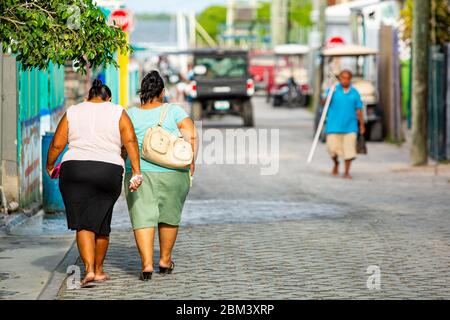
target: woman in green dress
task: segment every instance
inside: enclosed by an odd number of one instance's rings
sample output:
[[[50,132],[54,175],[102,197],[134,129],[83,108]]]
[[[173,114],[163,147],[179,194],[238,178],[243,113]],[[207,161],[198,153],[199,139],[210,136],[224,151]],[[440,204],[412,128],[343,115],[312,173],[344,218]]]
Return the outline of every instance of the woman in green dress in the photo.
[[[141,170],[144,180],[141,187],[135,192],[126,191],[126,198],[136,241],[142,261],[142,271],[140,279],[144,281],[150,280],[153,272],[154,237],[156,227],[158,229],[160,249],[159,270],[160,274],[170,274],[173,270],[175,265],[172,259],[172,250],[176,240],[184,203],[190,188],[190,184],[195,168],[195,156],[192,164],[184,169],[175,170],[163,167],[155,163],[140,159]],[[159,121],[164,99],[164,82],[160,75],[157,71],[152,71],[143,78],[140,91],[141,106],[129,109],[128,114],[134,126],[138,142],[140,152],[142,152],[142,145],[146,131],[150,128],[157,126]],[[195,155],[197,144],[195,125],[183,108],[174,104],[170,104],[162,128],[176,135],[180,133],[186,141],[190,142]],[[131,178],[131,165],[127,159],[125,182]]]

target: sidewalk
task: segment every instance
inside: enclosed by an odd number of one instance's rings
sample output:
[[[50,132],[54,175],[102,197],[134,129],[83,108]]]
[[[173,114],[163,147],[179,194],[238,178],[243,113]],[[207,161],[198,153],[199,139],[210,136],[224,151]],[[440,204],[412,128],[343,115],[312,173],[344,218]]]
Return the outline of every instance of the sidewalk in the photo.
[[[174,274],[163,277],[156,273],[150,282],[140,282],[138,278],[140,263],[132,232],[126,222],[127,214],[123,198],[117,207],[113,219],[123,221],[113,231],[105,268],[111,275],[112,280],[101,285],[79,290],[68,290],[63,282],[58,295],[59,299],[171,299],[370,299],[449,299],[450,231],[450,170],[448,165],[439,166],[438,176],[432,168],[408,168],[408,145],[400,147],[383,143],[369,144],[369,155],[356,160],[353,170],[354,181],[348,181],[330,176],[331,163],[323,145],[319,146],[312,165],[306,166],[306,157],[311,143],[312,115],[304,110],[273,110],[260,99],[257,108],[257,125],[261,128],[280,128],[280,173],[274,176],[260,176],[258,167],[242,165],[219,165],[199,166],[196,179],[183,213],[183,223],[174,252],[176,267]],[[379,266],[381,274],[381,290],[370,290],[366,287],[368,266]]]
[[[66,254],[73,242],[73,235],[49,236],[24,236],[0,234],[0,262],[1,266],[0,277],[0,299],[16,300],[18,299],[33,300],[37,299],[54,273],[54,271]]]

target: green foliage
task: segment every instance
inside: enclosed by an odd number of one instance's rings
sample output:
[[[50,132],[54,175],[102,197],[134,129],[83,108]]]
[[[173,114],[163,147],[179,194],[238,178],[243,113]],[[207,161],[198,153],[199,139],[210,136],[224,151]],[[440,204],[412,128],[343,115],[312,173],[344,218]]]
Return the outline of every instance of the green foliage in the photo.
[[[290,0],[289,14],[291,22],[303,27],[312,26],[312,22],[310,16],[312,9],[312,0]],[[258,23],[270,23],[271,15],[271,1],[263,1],[259,2],[257,14]]]
[[[24,69],[34,68],[46,69],[50,62],[61,65],[68,61],[75,61],[75,66],[84,73],[87,67],[94,68],[111,64],[117,67],[117,63],[114,58],[114,53],[118,50],[125,54],[131,50],[127,42],[126,35],[119,27],[107,25],[106,18],[99,8],[94,5],[91,0],[2,0],[0,4],[0,39],[4,53],[9,51],[13,53]]]
[[[135,15],[135,18],[138,20],[144,21],[145,20],[170,20],[172,17],[172,15],[167,13],[149,13],[145,12],[147,13],[142,13]]]
[[[258,22],[263,23],[270,23],[271,15],[271,2],[269,1],[263,1],[265,2],[261,2],[258,4],[257,15]]]
[[[436,44],[442,44],[450,42],[450,7],[448,4],[448,0],[431,0],[434,1],[434,7],[435,9],[430,20],[430,25],[431,27],[435,26]],[[406,41],[410,41],[412,37],[413,15],[413,0],[407,0],[404,7],[401,12],[402,20],[403,18],[403,39]],[[430,40],[433,34],[430,31]],[[434,25],[431,21],[434,19],[435,20]]]
[[[215,5],[207,8],[197,16],[199,22],[212,37],[217,39],[220,32],[220,26],[226,23],[227,8],[224,6],[219,6]],[[312,10],[312,0],[290,0],[289,14],[290,22],[298,27],[307,27],[312,26],[312,22],[310,18],[310,14]],[[258,3],[257,16],[257,21],[255,21],[255,26],[263,26],[270,25],[271,17],[271,1],[263,0]]]
[[[289,9],[290,17],[289,17],[291,22],[303,27],[307,27],[312,26],[312,22],[310,16],[313,8],[311,0],[290,0],[290,7]]]
[[[217,39],[220,30],[219,29],[220,26],[226,23],[227,10],[226,6],[214,5],[207,8],[198,15],[197,19],[199,23],[208,33],[212,38]]]

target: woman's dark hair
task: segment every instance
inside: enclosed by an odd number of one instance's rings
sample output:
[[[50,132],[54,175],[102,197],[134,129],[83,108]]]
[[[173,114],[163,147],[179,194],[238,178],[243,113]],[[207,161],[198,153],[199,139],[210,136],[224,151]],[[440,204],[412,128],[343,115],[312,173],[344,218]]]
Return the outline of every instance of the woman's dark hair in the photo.
[[[91,100],[98,97],[105,101],[106,101],[113,96],[112,95],[111,91],[108,86],[104,85],[101,80],[97,79],[96,78],[93,82],[92,86],[89,91],[88,100]]]
[[[140,88],[139,93],[141,104],[144,104],[148,102],[152,102],[155,98],[159,97],[163,91],[165,87],[163,79],[157,70],[153,70],[146,75],[143,79],[141,85],[141,90]]]

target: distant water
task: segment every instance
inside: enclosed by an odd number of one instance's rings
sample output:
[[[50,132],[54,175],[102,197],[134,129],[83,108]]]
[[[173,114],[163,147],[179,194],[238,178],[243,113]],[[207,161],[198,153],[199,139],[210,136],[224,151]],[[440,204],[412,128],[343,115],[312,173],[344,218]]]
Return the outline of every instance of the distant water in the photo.
[[[130,34],[130,39],[132,43],[150,43],[159,44],[163,46],[169,46],[177,44],[177,28],[176,21],[175,17],[170,20],[137,20],[135,23],[135,27],[134,31]]]

